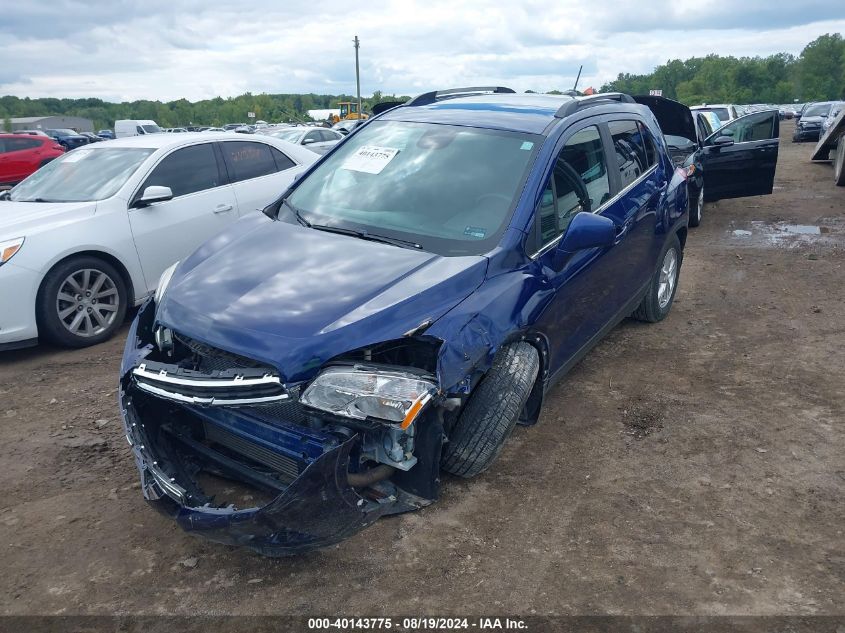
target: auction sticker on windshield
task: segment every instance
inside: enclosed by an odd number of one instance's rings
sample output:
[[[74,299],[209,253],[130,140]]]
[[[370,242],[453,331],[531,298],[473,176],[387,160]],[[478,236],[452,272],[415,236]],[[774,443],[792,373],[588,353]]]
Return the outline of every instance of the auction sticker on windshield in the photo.
[[[374,174],[379,174],[400,151],[395,148],[390,148],[370,145],[366,145],[361,147],[353,154],[346,159],[341,168],[348,170]]]

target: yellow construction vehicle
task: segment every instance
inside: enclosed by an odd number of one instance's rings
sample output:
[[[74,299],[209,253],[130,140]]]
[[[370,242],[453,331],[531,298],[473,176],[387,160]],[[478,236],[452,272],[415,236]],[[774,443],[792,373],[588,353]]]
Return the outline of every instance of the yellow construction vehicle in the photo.
[[[362,113],[359,115],[357,102],[339,102],[340,115],[332,115],[333,122],[336,123],[342,120],[349,120],[366,119],[370,117],[366,113]]]

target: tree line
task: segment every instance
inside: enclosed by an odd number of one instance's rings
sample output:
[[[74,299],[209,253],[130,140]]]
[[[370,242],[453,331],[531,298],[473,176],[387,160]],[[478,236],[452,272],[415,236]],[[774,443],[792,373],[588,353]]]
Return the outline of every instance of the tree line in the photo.
[[[601,92],[616,91],[632,94],[647,94],[650,89],[661,89],[663,96],[691,105],[702,103],[760,103],[783,104],[797,101],[801,102],[845,99],[845,41],[840,33],[822,35],[808,44],[797,57],[786,52],[764,57],[739,57],[710,55],[682,60],[672,60],[657,67],[652,73],[640,75],[620,73],[616,79],[602,86]]]
[[[731,103],[788,103],[797,100],[801,102],[845,98],[845,41],[840,33],[823,35],[807,45],[798,56],[783,53],[762,57],[737,57],[712,55],[670,61],[657,67],[652,73],[640,75],[621,73],[616,79],[602,86],[601,92],[618,91],[634,94],[646,94],[653,89],[661,89],[664,96],[689,104],[726,102]],[[192,125],[218,125],[247,121],[247,112],[255,112],[256,119],[274,122],[294,122],[310,120],[307,110],[336,108],[339,102],[356,100],[352,95],[284,94],[246,94],[225,99],[221,97],[194,102],[181,99],[165,103],[149,100],[115,103],[93,98],[76,99],[0,97],[0,122],[15,117],[55,115],[79,116],[93,120],[96,129],[113,127],[116,119],[152,119],[165,128]],[[362,100],[365,111],[384,101],[406,101],[408,96],[386,95],[377,90],[373,95]]]
[[[48,98],[22,98],[14,96],[0,96],[0,127],[8,127],[1,124],[11,118],[53,115],[75,116],[92,119],[95,129],[112,128],[116,119],[151,119],[163,127],[180,127],[190,125],[218,126],[236,122],[249,122],[247,114],[254,111],[256,120],[265,120],[269,122],[299,122],[312,120],[307,114],[307,110],[337,108],[339,102],[346,101],[356,102],[356,97],[348,95],[288,94],[246,94],[225,99],[221,97],[194,102],[183,99],[164,103],[160,101],[142,100],[132,102],[114,103],[95,98],[70,99]],[[411,97],[405,96],[385,95],[377,91],[370,97],[361,99],[365,112],[381,101],[405,101]]]

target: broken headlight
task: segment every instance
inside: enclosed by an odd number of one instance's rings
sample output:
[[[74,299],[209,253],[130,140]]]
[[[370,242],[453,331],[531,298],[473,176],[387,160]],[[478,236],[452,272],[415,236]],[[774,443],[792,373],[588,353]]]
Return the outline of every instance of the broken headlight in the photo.
[[[395,370],[375,370],[371,368],[349,367],[328,367],[310,384],[301,397],[302,404],[338,415],[358,419],[375,418],[400,425],[404,429],[408,427],[437,391],[436,385],[427,379]]]

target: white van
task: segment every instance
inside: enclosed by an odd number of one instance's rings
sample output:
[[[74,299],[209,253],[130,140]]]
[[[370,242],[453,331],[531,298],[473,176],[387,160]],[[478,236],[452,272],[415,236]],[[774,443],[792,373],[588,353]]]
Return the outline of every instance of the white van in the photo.
[[[154,120],[117,120],[115,123],[115,137],[120,138],[140,135],[161,133],[162,131]]]

